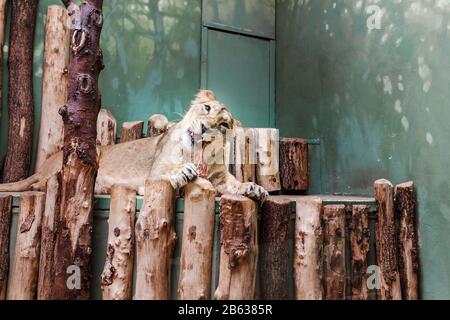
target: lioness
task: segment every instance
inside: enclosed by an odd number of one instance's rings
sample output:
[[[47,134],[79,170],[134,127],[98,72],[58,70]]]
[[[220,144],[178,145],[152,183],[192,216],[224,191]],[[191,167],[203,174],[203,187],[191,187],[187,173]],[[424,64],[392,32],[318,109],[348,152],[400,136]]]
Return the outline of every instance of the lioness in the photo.
[[[145,182],[148,178],[167,179],[175,189],[182,188],[200,176],[207,179],[219,194],[236,194],[245,196],[255,200],[262,200],[269,195],[262,187],[252,183],[241,183],[228,171],[224,161],[211,161],[211,155],[203,153],[208,144],[203,137],[212,130],[221,130],[232,129],[235,123],[231,114],[223,104],[217,100],[212,91],[202,90],[196,96],[188,112],[180,122],[169,127],[167,131],[158,137],[148,138],[126,143],[103,147],[99,147],[99,166],[95,189],[96,194],[109,194],[112,186],[126,186],[136,190],[137,194],[143,195]],[[20,182],[0,185],[0,192],[19,192],[31,189],[42,189],[48,179],[59,171],[62,166],[62,151],[48,159],[41,167],[36,174]]]

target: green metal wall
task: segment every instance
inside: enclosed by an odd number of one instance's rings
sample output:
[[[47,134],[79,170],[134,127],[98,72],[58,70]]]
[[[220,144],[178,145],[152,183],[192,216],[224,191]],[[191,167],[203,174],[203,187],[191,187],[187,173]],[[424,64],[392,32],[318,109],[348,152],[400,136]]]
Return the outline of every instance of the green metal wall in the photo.
[[[386,177],[396,184],[412,179],[417,184],[421,250],[423,299],[450,299],[450,185],[449,178],[450,156],[450,107],[450,2],[437,0],[398,1],[386,0],[375,1],[347,0],[340,1],[322,0],[318,1],[278,0],[277,5],[277,119],[282,135],[321,138],[320,152],[314,148],[314,169],[315,191],[350,194],[371,194],[373,180]],[[376,3],[382,11],[381,29],[368,31],[366,6]]]

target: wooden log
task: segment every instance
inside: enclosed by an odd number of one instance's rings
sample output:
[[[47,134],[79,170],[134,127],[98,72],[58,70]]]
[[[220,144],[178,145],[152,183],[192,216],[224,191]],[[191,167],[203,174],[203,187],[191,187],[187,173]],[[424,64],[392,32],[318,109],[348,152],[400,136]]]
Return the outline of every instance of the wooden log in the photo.
[[[324,300],[345,300],[346,296],[346,279],[345,256],[345,232],[346,210],[345,205],[331,205],[324,207],[323,214],[324,236],[324,246],[323,250],[324,260],[323,272],[324,276],[323,280],[324,294]]]
[[[139,121],[135,122],[127,122],[123,123],[120,143],[124,143],[133,141],[141,139],[143,134],[144,122],[142,121]]]
[[[279,167],[279,130],[275,129],[256,129],[257,135],[257,142],[256,153],[257,157],[256,174],[256,182],[270,192],[280,191],[281,187]]]
[[[282,190],[289,192],[294,192],[307,191],[309,184],[309,165],[308,146],[305,140],[296,138],[285,138],[280,143],[280,162],[281,180]]]
[[[7,300],[35,300],[37,295],[38,274],[41,240],[41,234],[42,218],[45,205],[45,193],[37,192],[27,192],[20,195],[20,209],[18,226],[15,249],[7,295]]]
[[[419,300],[419,270],[420,266],[419,257],[419,251],[416,216],[416,199],[413,182],[408,182],[396,186],[395,195],[395,215],[399,220],[399,261],[400,275],[402,290],[402,296],[404,300]]]
[[[12,196],[8,195],[0,194],[0,301],[6,298],[7,281],[9,266],[9,248],[10,232],[12,211]]]
[[[3,50],[4,46],[5,28],[7,18],[8,4],[9,0],[0,0],[0,119],[1,121],[3,110],[3,66],[4,62],[3,58],[4,58]]]
[[[206,300],[210,299],[211,280],[212,272],[212,257],[214,237],[215,205],[215,198],[216,192],[214,188],[207,180],[199,179],[185,187],[185,205],[183,231],[180,264],[180,276],[178,286],[178,300]]]
[[[289,262],[290,250],[291,249],[289,235],[292,226],[291,213],[291,200],[270,197],[264,202],[262,210],[261,242],[261,253],[260,294],[261,300],[285,300],[289,299],[289,292],[290,282],[288,277],[290,266]]]
[[[215,299],[220,300],[255,300],[256,276],[258,256],[258,215],[256,203],[249,199],[241,196],[228,195],[222,197],[220,205],[221,250],[220,256],[219,279],[218,287],[215,293]]]
[[[12,4],[10,42],[8,60],[9,71],[8,100],[9,116],[8,147],[3,175],[3,183],[9,183],[16,182],[28,178],[31,165],[32,150],[34,129],[34,107],[33,84],[33,46],[37,12],[39,0],[13,0]]]
[[[235,131],[234,146],[234,169],[233,173],[237,179],[241,182],[256,182],[256,165],[257,161],[256,156],[256,133],[254,129],[237,128]]]
[[[380,268],[381,288],[379,296],[382,300],[402,300],[400,279],[397,256],[398,252],[397,249],[396,232],[394,216],[394,192],[392,183],[386,180],[377,180],[374,185],[374,191],[378,209],[378,219],[376,231],[376,242],[377,264]]]
[[[352,300],[369,300],[369,292],[367,284],[368,277],[367,273],[368,263],[368,256],[370,241],[369,216],[369,207],[366,205],[355,205],[352,210],[351,223],[349,227],[350,239],[351,265],[352,273],[351,271],[352,287]]]
[[[146,182],[144,202],[140,215],[137,222],[135,231],[137,248],[136,252],[137,266],[136,287],[135,300],[168,300],[170,296],[170,282],[171,266],[176,238],[174,227],[174,196],[175,192],[171,185],[168,181],[158,180],[150,180]]]
[[[116,186],[111,189],[111,207],[109,221],[109,231],[107,252],[107,256],[103,272],[101,276],[101,284],[103,300],[132,300],[132,281],[133,263],[134,241],[134,230],[136,206],[136,192],[128,188]]]
[[[64,137],[64,126],[63,121],[59,113],[59,109],[67,103],[68,69],[70,51],[69,46],[70,33],[69,26],[69,17],[65,8],[58,5],[50,5],[47,10],[45,37],[44,64],[43,73],[42,96],[42,104],[40,128],[38,144],[35,167],[37,171],[47,159],[62,150]]]
[[[97,146],[105,146],[114,145],[116,142],[116,134],[117,122],[114,116],[109,110],[105,109],[101,109],[98,116],[97,125]]]
[[[322,274],[322,256],[323,234],[321,223],[322,215],[322,200],[317,197],[301,197],[296,200],[295,247],[294,259],[295,289],[295,296],[297,300],[323,300]]]
[[[169,127],[170,123],[167,118],[163,115],[158,114],[151,116],[148,120],[148,124],[147,137],[155,137],[159,136],[167,131]]]
[[[41,247],[39,267],[39,275],[37,300],[51,300],[53,292],[55,277],[54,250],[55,250],[57,230],[57,226],[60,216],[60,208],[61,194],[60,190],[61,184],[61,172],[50,178],[47,183],[45,208],[43,217],[41,243]]]

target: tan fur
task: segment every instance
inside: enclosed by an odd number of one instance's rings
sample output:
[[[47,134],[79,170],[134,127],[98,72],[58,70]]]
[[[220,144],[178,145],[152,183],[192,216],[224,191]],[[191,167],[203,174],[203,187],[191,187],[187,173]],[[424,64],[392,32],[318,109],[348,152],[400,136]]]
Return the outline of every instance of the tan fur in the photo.
[[[224,124],[232,129],[234,121],[230,113],[223,104],[217,101],[212,91],[203,90],[198,93],[189,110],[182,121],[170,127],[167,132],[159,136],[111,146],[99,147],[99,167],[95,190],[95,194],[109,194],[112,187],[118,185],[133,188],[139,195],[143,195],[146,178],[163,178],[169,180],[175,188],[180,188],[195,180],[200,173],[199,165],[205,161],[207,165],[207,178],[220,194],[241,194],[257,200],[264,198],[268,194],[263,188],[252,183],[241,183],[229,173],[225,163],[211,163],[208,155],[202,155],[203,140],[205,135],[202,129],[222,130]],[[0,185],[0,192],[16,192],[25,191],[31,188],[42,188],[47,180],[62,168],[62,153],[58,153],[44,163],[38,173],[24,181],[13,184]],[[191,142],[192,135],[196,137],[194,147]],[[216,148],[223,149],[223,143]]]

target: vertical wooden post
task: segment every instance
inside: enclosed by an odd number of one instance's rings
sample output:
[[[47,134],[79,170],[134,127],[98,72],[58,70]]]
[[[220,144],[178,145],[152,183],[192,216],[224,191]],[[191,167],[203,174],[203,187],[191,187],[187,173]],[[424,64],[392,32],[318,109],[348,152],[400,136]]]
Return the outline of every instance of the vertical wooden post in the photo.
[[[131,300],[132,296],[132,281],[133,263],[134,241],[134,230],[136,203],[136,192],[126,187],[113,187],[111,191],[111,207],[109,221],[109,229],[107,255],[104,270],[101,276],[101,285],[104,300]]]
[[[331,206],[325,206],[323,214],[324,234],[324,276],[323,280],[324,292],[324,296],[325,300],[345,300],[346,294],[346,288],[345,247],[345,231],[346,209],[344,205],[335,205]]]
[[[256,133],[254,129],[249,129],[239,128],[235,130],[234,149],[234,174],[238,181],[243,182],[256,182]]]
[[[291,207],[291,200],[270,197],[264,202],[262,210],[261,242],[261,253],[260,294],[261,299],[266,300],[287,300],[289,297],[289,287],[290,285],[288,277],[290,265],[289,264],[290,243],[289,234],[292,224],[291,216],[292,212]]]
[[[42,91],[42,104],[40,129],[35,168],[36,172],[46,160],[56,153],[62,150],[64,137],[63,128],[64,124],[58,110],[67,103],[68,70],[69,56],[70,52],[69,47],[70,32],[69,25],[69,17],[65,8],[58,5],[52,5],[48,7],[46,24],[45,37],[44,65]]]
[[[124,143],[133,141],[138,140],[142,138],[143,132],[144,122],[142,121],[138,121],[136,122],[127,122],[123,123],[120,143]]]
[[[20,210],[18,227],[11,276],[9,283],[7,295],[7,300],[33,300],[37,297],[38,274],[40,252],[41,236],[42,217],[45,205],[45,193],[37,192],[26,192],[21,195],[20,200]]]
[[[174,190],[168,181],[158,180],[147,180],[145,188],[144,204],[137,222],[135,231],[137,248],[136,252],[137,266],[136,289],[135,300],[168,300],[170,296],[170,281],[171,265],[176,237],[174,229]]]
[[[257,145],[256,152],[257,156],[256,175],[257,183],[263,187],[269,192],[280,191],[281,187],[279,167],[279,130],[275,129],[256,129],[257,135]]]
[[[148,120],[148,124],[147,137],[155,137],[159,136],[164,133],[168,130],[169,122],[167,118],[163,115],[158,114],[151,116]]]
[[[322,256],[323,234],[321,222],[322,222],[322,200],[317,197],[301,197],[296,200],[296,209],[295,240],[294,266],[295,278],[295,284],[296,292],[295,296],[297,300],[323,300],[322,275]]]
[[[211,281],[212,271],[212,255],[214,235],[215,207],[215,197],[216,193],[214,187],[206,180],[199,179],[185,187],[185,206],[180,268],[180,275],[178,287],[178,299],[183,300],[206,300],[210,298]]]
[[[377,180],[374,185],[375,198],[377,203],[378,211],[378,219],[376,231],[376,241],[377,263],[380,268],[381,285],[380,296],[382,300],[402,300],[400,278],[398,269],[396,231],[394,217],[394,192],[392,183],[386,180]]]
[[[396,216],[399,220],[399,258],[400,276],[402,287],[402,295],[404,300],[419,300],[419,270],[420,266],[419,257],[419,249],[417,232],[416,213],[416,200],[413,181],[396,186],[395,195],[395,204]]]
[[[101,109],[98,116],[97,125],[97,146],[105,146],[114,145],[116,142],[116,133],[117,123],[115,118],[109,110],[105,109]]]
[[[5,28],[7,17],[7,12],[8,4],[9,0],[0,0],[0,119],[1,121],[3,110],[3,62],[3,52],[4,44]]]
[[[57,227],[60,215],[60,207],[61,195],[60,191],[61,183],[61,172],[50,178],[47,183],[45,208],[44,213],[42,227],[42,233],[39,269],[38,294],[37,296],[38,300],[51,300],[53,294],[55,275],[54,252],[56,243]]]
[[[280,157],[281,179],[282,188],[284,191],[293,192],[307,191],[309,184],[309,165],[308,146],[305,140],[296,138],[285,138],[280,143]]]
[[[369,207],[365,205],[354,205],[352,211],[351,224],[349,228],[350,232],[351,271],[352,281],[352,300],[368,300],[369,296],[369,292],[367,282],[368,255],[370,242],[369,216]]]
[[[221,246],[219,280],[218,287],[215,293],[216,300],[255,300],[256,276],[258,256],[258,215],[256,203],[249,199],[241,196],[228,195],[221,198],[220,209]]]
[[[12,208],[12,196],[8,195],[0,194],[0,301],[6,298],[7,281],[9,266],[9,243],[11,222]]]

